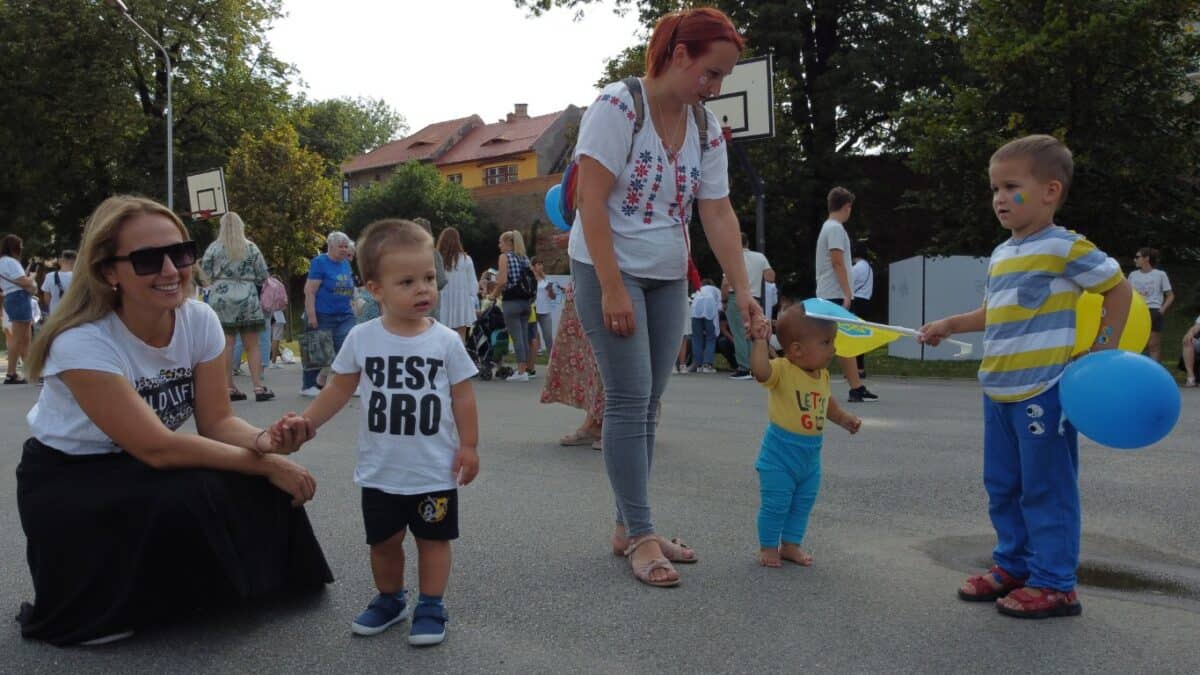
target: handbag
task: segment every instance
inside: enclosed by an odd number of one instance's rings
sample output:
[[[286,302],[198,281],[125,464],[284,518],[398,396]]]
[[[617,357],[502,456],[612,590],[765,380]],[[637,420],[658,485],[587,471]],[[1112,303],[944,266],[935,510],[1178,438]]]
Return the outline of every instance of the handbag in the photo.
[[[302,369],[309,370],[323,368],[331,365],[335,357],[335,353],[332,332],[325,330],[308,330],[301,334],[298,339],[301,356]]]

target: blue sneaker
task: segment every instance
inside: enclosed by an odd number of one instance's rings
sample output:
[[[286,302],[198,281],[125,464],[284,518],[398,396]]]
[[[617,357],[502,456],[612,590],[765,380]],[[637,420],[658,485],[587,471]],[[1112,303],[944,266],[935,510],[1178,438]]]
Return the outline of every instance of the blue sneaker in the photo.
[[[369,604],[367,608],[352,622],[351,627],[353,633],[364,636],[372,636],[381,633],[394,624],[404,620],[409,617],[409,609],[406,604],[405,599],[406,595],[403,590],[396,594],[378,594]]]
[[[445,639],[445,626],[448,620],[448,614],[442,604],[419,603],[414,611],[409,638],[410,645],[419,646],[427,646],[439,644]]]

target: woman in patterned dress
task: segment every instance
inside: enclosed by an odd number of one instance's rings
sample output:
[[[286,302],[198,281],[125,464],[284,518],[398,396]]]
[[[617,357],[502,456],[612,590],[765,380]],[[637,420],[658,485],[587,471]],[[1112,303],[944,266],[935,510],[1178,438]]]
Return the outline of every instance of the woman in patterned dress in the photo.
[[[566,446],[590,445],[597,450],[601,449],[600,441],[605,402],[604,389],[593,351],[581,324],[575,306],[573,288],[568,287],[553,342],[544,386],[540,398],[541,403],[560,403],[583,410],[587,414],[584,422],[577,430],[559,440],[560,444]]]
[[[226,337],[225,358],[229,365],[226,369],[226,381],[231,401],[246,400],[246,395],[234,386],[231,359],[235,336],[240,334],[246,353],[256,401],[266,401],[274,398],[274,393],[262,383],[262,356],[258,341],[258,332],[264,328],[264,318],[259,298],[258,287],[265,282],[268,272],[263,256],[256,245],[245,238],[243,220],[235,212],[228,212],[221,217],[218,237],[206,250],[201,262],[201,268],[210,281],[209,303],[218,315]]]

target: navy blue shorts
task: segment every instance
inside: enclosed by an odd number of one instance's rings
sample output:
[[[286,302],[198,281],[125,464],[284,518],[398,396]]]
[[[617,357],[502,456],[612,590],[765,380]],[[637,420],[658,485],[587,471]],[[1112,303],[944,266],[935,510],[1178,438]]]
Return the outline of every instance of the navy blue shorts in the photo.
[[[22,290],[4,293],[4,310],[7,315],[10,322],[32,322],[33,316],[31,301],[32,296],[26,291]]]
[[[362,491],[362,508],[368,545],[375,545],[383,542],[407,528],[411,530],[414,537],[428,540],[447,541],[459,538],[458,517],[458,497],[456,489],[411,495],[400,495],[388,493],[374,488],[364,487]]]

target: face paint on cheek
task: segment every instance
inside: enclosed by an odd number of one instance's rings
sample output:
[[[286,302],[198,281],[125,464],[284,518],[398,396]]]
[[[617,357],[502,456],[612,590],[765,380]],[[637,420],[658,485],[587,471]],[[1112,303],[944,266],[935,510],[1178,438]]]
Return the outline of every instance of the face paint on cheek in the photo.
[[[1014,195],[1013,199],[1014,203],[1020,205],[1026,203],[1026,198],[1024,194],[1019,192]]]

